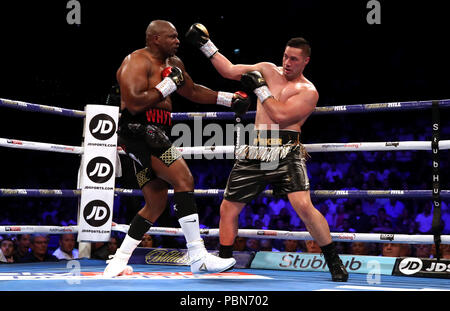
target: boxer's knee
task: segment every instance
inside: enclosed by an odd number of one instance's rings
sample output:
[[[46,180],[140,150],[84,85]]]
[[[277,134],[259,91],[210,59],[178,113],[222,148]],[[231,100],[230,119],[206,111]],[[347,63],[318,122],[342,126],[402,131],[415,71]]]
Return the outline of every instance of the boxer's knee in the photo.
[[[220,215],[221,219],[227,220],[231,220],[236,219],[239,215],[242,209],[245,204],[241,203],[233,202],[225,200],[223,200],[221,205],[220,208]]]

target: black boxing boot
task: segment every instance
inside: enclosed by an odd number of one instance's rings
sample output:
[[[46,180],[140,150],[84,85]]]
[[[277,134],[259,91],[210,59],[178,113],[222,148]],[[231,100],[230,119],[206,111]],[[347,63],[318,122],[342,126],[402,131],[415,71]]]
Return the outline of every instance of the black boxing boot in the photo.
[[[332,276],[332,281],[337,282],[346,282],[348,279],[348,273],[337,253],[336,247],[333,241],[332,243],[321,247],[321,249],[325,258],[327,265]]]

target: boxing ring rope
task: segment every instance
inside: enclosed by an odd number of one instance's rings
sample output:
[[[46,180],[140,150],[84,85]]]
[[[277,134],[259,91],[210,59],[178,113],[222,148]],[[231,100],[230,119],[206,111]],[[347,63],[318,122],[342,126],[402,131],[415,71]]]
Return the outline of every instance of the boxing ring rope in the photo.
[[[382,198],[415,199],[419,198],[426,199],[432,198],[432,190],[311,190],[310,192],[312,198],[350,198],[354,199],[363,198]],[[32,198],[43,197],[75,198],[81,196],[81,190],[59,189],[14,189],[0,188],[0,197],[34,197]],[[223,196],[225,190],[221,189],[195,189],[193,194],[197,197],[210,197]],[[142,191],[137,189],[129,189],[115,188],[114,191],[116,196],[142,196]],[[441,198],[450,198],[450,190],[441,190]],[[260,195],[272,197],[273,195],[273,190],[264,190]],[[168,195],[171,197],[174,193],[173,189],[168,189]]]
[[[316,144],[305,144],[306,150],[310,152],[368,151],[425,150],[432,150],[432,142],[416,141],[403,141],[401,142],[379,142]],[[434,103],[438,102],[439,107],[446,108],[450,107],[450,99],[435,101],[421,101],[399,102],[321,107],[317,107],[312,114],[367,113],[371,112],[392,111],[424,110],[431,108]],[[432,190],[317,190],[310,193],[312,198],[363,198],[372,197],[395,198],[432,198]],[[425,244],[434,244],[434,235],[414,235],[383,233],[357,233],[331,232],[332,240],[339,242],[350,242],[354,241],[384,243],[388,241],[392,243]],[[0,138],[0,147],[14,148],[74,154],[83,154],[84,147],[52,144]],[[82,111],[42,105],[0,98],[0,106],[22,110],[62,115],[72,117],[83,118],[86,114]],[[81,196],[81,190],[47,189],[0,189],[0,197],[77,197]],[[21,225],[0,226],[0,234],[21,233],[19,234],[34,233],[58,234],[71,233],[77,233],[79,226],[43,226]],[[308,240],[312,239],[311,235],[307,232],[248,229],[239,229],[238,235],[243,237],[257,238]],[[210,119],[235,120],[234,112],[212,112],[196,113],[172,113],[172,119],[180,121],[198,118]],[[234,154],[234,146],[200,146],[179,148],[183,155],[188,154]],[[181,228],[174,228],[154,227],[149,230],[148,234],[182,236]],[[195,189],[195,196],[212,196],[223,195],[224,190],[216,189]],[[141,190],[115,188],[115,195],[142,196]],[[219,229],[201,229],[201,236],[219,237]],[[129,225],[113,223],[112,230],[127,233]],[[439,145],[440,150],[450,150],[450,140],[440,140]],[[439,195],[443,198],[450,198],[450,190],[441,190]],[[441,235],[442,244],[450,244],[450,235]],[[250,118],[255,117],[256,111],[250,111],[242,118]],[[261,195],[272,196],[272,190],[265,190]],[[173,195],[173,190],[169,190],[169,195]],[[123,154],[119,147],[119,154]]]
[[[345,105],[321,107],[316,107],[312,115],[331,114],[366,113],[376,112],[399,111],[424,110],[431,109],[433,101],[430,100],[426,101],[412,101],[400,102],[380,103],[353,105]],[[57,107],[43,105],[14,100],[0,98],[0,107],[7,107],[27,111],[62,115],[64,116],[82,118],[86,115],[84,111],[75,110]],[[189,112],[187,113],[172,113],[172,119],[176,121],[192,120],[196,117],[200,117],[206,120],[210,119],[235,120],[234,112]],[[450,99],[437,100],[440,108],[450,108]],[[256,115],[256,111],[250,111],[245,114],[244,118],[252,118]]]
[[[379,151],[399,151],[412,150],[417,151],[421,150],[430,151],[432,148],[431,141],[399,141],[397,142],[360,142],[338,143],[304,144],[303,145],[309,153],[322,152]],[[82,154],[84,149],[82,146],[74,146],[37,142],[5,138],[0,138],[0,147],[22,149],[40,151],[54,152],[74,154]],[[183,155],[219,155],[217,154],[234,155],[234,145],[228,146],[205,146],[183,147],[176,147]],[[439,143],[439,150],[450,150],[450,140],[441,140]],[[119,146],[118,150],[119,154],[124,155],[125,153]]]
[[[434,244],[433,235],[414,235],[387,233],[358,233],[336,232],[331,232],[332,240],[336,242],[347,242],[390,243],[421,244]],[[279,239],[284,240],[290,239],[293,240],[313,240],[308,231],[292,231],[274,230],[252,229],[238,229],[238,236],[242,237],[251,238]],[[44,234],[55,234],[78,233],[78,226],[45,226],[23,225],[2,225],[0,228],[0,234],[9,234],[13,233],[28,234],[33,234],[37,233]],[[152,227],[147,233],[153,235],[176,236],[184,236],[181,228],[157,227]],[[211,229],[200,229],[201,236],[215,237],[219,237],[219,229],[215,228]],[[112,231],[127,233],[130,225],[112,223]],[[442,244],[450,244],[450,235],[441,235]]]

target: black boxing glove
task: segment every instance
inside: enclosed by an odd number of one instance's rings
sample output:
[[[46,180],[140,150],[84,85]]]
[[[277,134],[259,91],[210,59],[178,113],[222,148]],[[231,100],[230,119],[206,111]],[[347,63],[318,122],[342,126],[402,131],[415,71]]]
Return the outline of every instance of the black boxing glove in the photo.
[[[183,85],[185,81],[184,82],[184,77],[182,72],[180,68],[173,66],[175,67],[167,67],[162,71],[161,75],[163,79],[159,84],[154,87],[161,93],[164,98],[168,96],[172,93],[177,90],[177,88]]]
[[[213,57],[218,50],[218,48],[214,45],[210,39],[209,34],[205,26],[199,23],[195,23],[190,27],[185,36],[186,40],[193,45],[198,48],[209,58]]]
[[[250,99],[246,93],[241,91],[236,91],[238,92],[235,92],[231,103],[231,107],[232,111],[234,111],[237,116],[241,116],[245,114],[247,112],[251,102]]]
[[[242,116],[247,112],[249,107],[251,103],[250,99],[246,93],[241,91],[238,91],[234,93],[224,92],[218,92],[217,103],[219,105],[230,107],[232,111],[234,111],[237,116]]]
[[[271,97],[273,97],[262,74],[258,71],[253,71],[242,74],[242,75],[240,80],[244,87],[245,88],[254,92],[257,96],[261,103],[264,103],[264,101]]]
[[[120,88],[118,84],[114,84],[111,88],[109,93],[108,93],[106,101],[106,105],[120,106],[121,102]]]

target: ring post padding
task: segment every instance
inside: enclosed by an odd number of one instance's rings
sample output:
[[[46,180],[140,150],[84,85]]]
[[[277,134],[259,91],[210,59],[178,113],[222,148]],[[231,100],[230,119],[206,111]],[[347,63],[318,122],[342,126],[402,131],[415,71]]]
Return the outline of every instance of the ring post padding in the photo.
[[[80,174],[80,180],[81,196],[79,206],[78,223],[79,227],[78,238],[78,242],[104,242],[109,241],[113,215],[114,192],[115,180],[115,171],[117,152],[117,130],[119,111],[119,107],[100,105],[86,105],[86,117],[84,127],[84,150]]]

